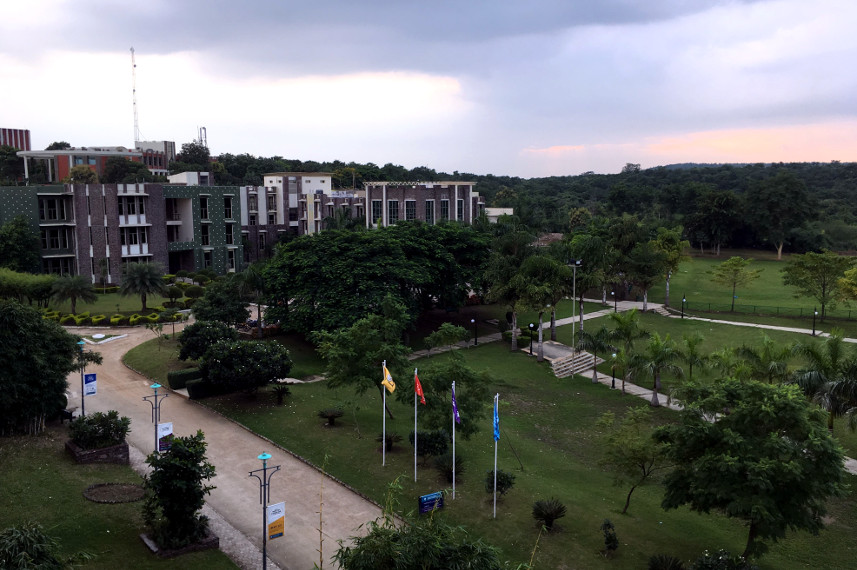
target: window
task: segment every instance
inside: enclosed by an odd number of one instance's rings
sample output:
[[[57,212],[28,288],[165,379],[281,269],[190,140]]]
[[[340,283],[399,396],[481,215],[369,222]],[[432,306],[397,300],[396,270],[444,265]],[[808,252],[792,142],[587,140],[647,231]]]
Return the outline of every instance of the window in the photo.
[[[203,264],[204,268],[211,268],[212,266],[212,252],[210,251],[207,251],[203,252]]]
[[[251,226],[256,226],[257,224],[257,218],[256,214],[249,214],[248,219],[248,225]]]
[[[462,199],[458,199],[457,202],[457,211],[456,215],[458,221],[463,221],[464,219],[464,200]]]
[[[233,269],[233,271],[236,267],[235,262],[235,250],[231,249],[227,250],[227,268],[229,269]]]
[[[277,205],[276,194],[269,194],[267,197],[267,210],[270,212],[277,212]]]
[[[425,203],[425,220],[427,224],[434,224],[435,218],[435,204],[434,200],[427,200]]]
[[[224,197],[224,215],[226,219],[233,219],[232,206],[232,197]]]
[[[124,216],[125,214],[125,202],[124,198],[120,198],[118,201],[117,205],[118,213],[119,216]]]
[[[269,212],[268,215],[268,225],[275,225],[276,223],[276,212]]]
[[[225,227],[225,234],[226,244],[230,245],[234,244],[233,224],[227,224]]]
[[[257,211],[258,207],[258,199],[257,195],[253,194],[249,194],[251,195],[248,195],[248,210],[251,211]]]
[[[126,215],[136,215],[137,211],[136,204],[136,198],[124,198],[119,201],[125,200],[126,204]]]
[[[449,221],[449,199],[441,199],[441,221]]]
[[[208,206],[208,197],[200,197],[200,218],[204,220],[209,219]]]
[[[210,227],[207,225],[201,225],[201,243],[204,247],[210,245]]]
[[[44,198],[39,200],[39,212],[41,220],[63,220],[66,216],[64,199],[58,198]]]
[[[289,221],[298,221],[298,208],[289,208]]]
[[[412,221],[416,219],[416,201],[412,200],[405,200],[406,213],[406,221]]]
[[[131,228],[127,230],[127,241],[128,245],[138,245],[138,234],[136,228]]]
[[[382,200],[372,200],[372,217],[369,223],[376,224],[381,224],[382,220]]]
[[[260,249],[264,249],[266,245],[266,234],[264,233],[260,233],[259,236],[259,245]]]
[[[388,224],[391,225],[396,223],[399,219],[399,202],[396,200],[389,200],[388,203]]]
[[[139,228],[140,242],[142,244],[147,244],[147,230],[144,226],[143,228]]]
[[[139,214],[141,215],[145,215],[145,199],[141,197],[140,199],[139,197]]]

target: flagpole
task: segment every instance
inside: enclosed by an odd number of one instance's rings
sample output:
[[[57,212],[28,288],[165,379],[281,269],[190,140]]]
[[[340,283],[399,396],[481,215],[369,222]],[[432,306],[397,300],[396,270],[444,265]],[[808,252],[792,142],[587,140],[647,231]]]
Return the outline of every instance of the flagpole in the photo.
[[[384,386],[382,386],[382,392],[383,396],[382,401],[382,466],[385,466],[386,436],[386,418],[385,414],[386,408],[386,390]],[[382,377],[387,378],[384,376],[386,368],[386,360],[384,360],[382,364]]]
[[[497,519],[496,518],[496,504],[497,482],[497,459],[498,439],[495,432],[494,467],[494,477],[493,518]],[[495,394],[494,405],[495,429],[497,426],[497,418],[498,410],[497,412],[499,394]]]
[[[418,412],[417,407],[417,394],[416,389],[417,369],[416,367],[414,372],[415,378],[414,403],[414,460],[414,481],[417,482],[417,447],[418,443],[417,426],[417,416]]]
[[[453,407],[452,422],[452,495],[453,501],[455,498],[455,465],[456,461],[455,452],[455,423],[456,425],[455,416],[455,410]],[[455,383],[453,380],[452,384],[452,388],[453,400],[454,398],[454,393]]]

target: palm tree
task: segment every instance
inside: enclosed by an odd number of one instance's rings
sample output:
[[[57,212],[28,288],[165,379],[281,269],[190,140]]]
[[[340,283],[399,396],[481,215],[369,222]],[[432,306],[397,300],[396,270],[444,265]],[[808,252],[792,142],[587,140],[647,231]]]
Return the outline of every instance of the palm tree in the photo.
[[[519,288],[520,280],[515,279],[523,262],[532,252],[531,244],[534,240],[534,236],[523,230],[514,230],[500,236],[494,240],[493,248],[494,252],[489,260],[485,274],[485,279],[489,286],[487,298],[493,302],[499,302],[509,307],[512,316],[511,323],[512,337],[511,350],[516,351],[518,347],[517,338],[517,311],[522,302],[524,292]]]
[[[615,325],[610,334],[611,341],[621,342],[626,354],[632,353],[632,346],[635,340],[649,337],[649,332],[640,326],[640,315],[635,307],[629,311],[618,313],[611,313],[606,317]]]
[[[770,384],[786,381],[788,373],[788,361],[792,354],[792,350],[789,346],[779,345],[764,333],[761,347],[757,348],[745,346],[736,349],[736,355],[744,359],[750,367],[750,377],[760,381],[765,380]]]
[[[619,349],[613,359],[614,366],[621,370],[621,392],[625,395],[625,386],[626,382],[632,382],[637,375],[643,372],[643,367],[644,361],[641,354],[634,352],[627,352],[623,349]]]
[[[511,286],[516,290],[521,292],[523,303],[529,308],[538,311],[538,342],[537,361],[544,361],[542,320],[544,311],[551,308],[556,302],[564,296],[567,282],[571,272],[568,267],[551,257],[544,255],[532,255],[524,260],[520,269],[511,280]]]
[[[610,332],[606,327],[602,326],[599,330],[594,333],[580,331],[579,338],[576,347],[577,349],[591,352],[593,356],[592,383],[598,383],[596,366],[598,353],[605,353],[615,348],[610,342]]]
[[[641,368],[653,378],[653,391],[651,404],[654,408],[660,406],[658,392],[661,388],[661,376],[663,372],[669,372],[678,376],[683,376],[683,369],[674,362],[682,356],[668,334],[663,339],[656,332],[649,340],[648,345],[641,355],[642,359]]]
[[[845,349],[843,330],[837,328],[832,330],[829,337],[821,344],[816,343],[808,344],[798,343],[792,348],[793,353],[804,358],[807,366],[796,371],[792,378],[805,394],[828,412],[828,429],[832,431],[834,418],[843,415],[855,406],[849,404],[848,396],[854,393],[850,387],[857,383],[857,359]]]
[[[122,280],[120,287],[120,294],[123,296],[134,295],[140,295],[142,306],[141,312],[147,311],[146,302],[148,294],[162,294],[166,287],[163,277],[163,272],[161,268],[158,264],[151,264],[143,262],[134,262],[126,265],[123,271]]]
[[[55,280],[52,286],[52,296],[59,302],[63,302],[69,300],[71,304],[71,314],[77,314],[76,305],[78,298],[85,303],[93,303],[98,299],[91,282],[81,275],[62,275]]]
[[[248,266],[243,272],[236,274],[235,278],[238,282],[239,290],[242,295],[246,295],[256,302],[257,306],[257,329],[258,337],[262,339],[262,329],[261,306],[266,287],[266,282],[264,272],[265,263],[261,262],[257,262]]]
[[[702,354],[699,347],[704,340],[704,337],[698,331],[694,331],[691,335],[683,335],[683,343],[684,347],[681,353],[681,358],[688,366],[688,373],[687,377],[689,381],[693,381],[693,370],[694,366],[701,368],[707,367],[711,359],[710,356]]]

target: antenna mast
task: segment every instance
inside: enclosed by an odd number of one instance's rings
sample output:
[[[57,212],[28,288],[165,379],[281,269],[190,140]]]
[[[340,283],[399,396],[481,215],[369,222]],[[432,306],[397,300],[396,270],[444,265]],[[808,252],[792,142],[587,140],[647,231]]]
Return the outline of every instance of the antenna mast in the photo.
[[[132,72],[132,86],[133,104],[134,126],[134,139],[135,145],[141,139],[138,123],[138,117],[136,93],[136,74],[135,51],[132,46],[130,49],[131,54]]]

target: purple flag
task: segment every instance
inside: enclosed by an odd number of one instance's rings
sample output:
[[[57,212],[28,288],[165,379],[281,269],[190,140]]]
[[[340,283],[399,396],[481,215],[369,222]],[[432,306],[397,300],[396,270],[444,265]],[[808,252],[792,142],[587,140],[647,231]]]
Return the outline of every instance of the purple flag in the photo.
[[[461,422],[455,396],[455,384],[453,381],[452,386],[452,405],[454,418],[456,422],[460,424]]]

